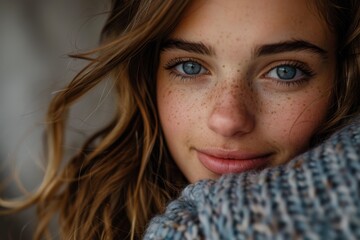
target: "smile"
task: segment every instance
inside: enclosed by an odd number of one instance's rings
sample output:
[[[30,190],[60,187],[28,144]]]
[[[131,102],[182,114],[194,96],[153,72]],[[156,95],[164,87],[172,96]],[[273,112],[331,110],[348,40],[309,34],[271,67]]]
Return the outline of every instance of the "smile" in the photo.
[[[214,173],[219,174],[238,173],[245,172],[251,170],[260,169],[265,167],[269,165],[270,159],[270,154],[254,154],[244,153],[236,151],[212,150],[196,150],[199,161],[209,170]]]

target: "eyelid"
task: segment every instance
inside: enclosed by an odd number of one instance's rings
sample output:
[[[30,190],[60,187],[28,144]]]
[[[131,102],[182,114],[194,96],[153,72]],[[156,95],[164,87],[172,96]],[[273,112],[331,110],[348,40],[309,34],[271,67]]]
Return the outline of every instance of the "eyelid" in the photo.
[[[306,75],[306,78],[310,78],[314,76],[315,76],[316,73],[315,72],[309,65],[303,62],[290,60],[287,60],[283,61],[279,61],[272,63],[266,67],[265,73],[264,73],[260,76],[263,78],[267,78],[266,75],[270,73],[273,70],[278,67],[285,66],[290,66],[295,68],[303,72],[304,75]],[[285,80],[277,79],[280,81],[287,81]],[[291,80],[288,80],[289,83]],[[292,80],[292,81],[296,81],[297,80]]]
[[[204,62],[196,58],[188,57],[177,57],[169,60],[164,66],[164,68],[169,70],[169,69],[173,68],[178,65],[182,63],[189,62],[194,62],[199,64],[208,71],[210,72],[208,68]]]
[[[285,90],[298,89],[298,87],[302,86],[307,83],[316,76],[316,72],[313,67],[307,63],[302,61],[296,60],[281,60],[277,61],[274,61],[266,66],[262,72],[259,77],[269,83],[275,83],[279,88],[279,90]],[[265,76],[268,74],[273,70],[278,67],[282,66],[286,66],[286,65],[297,68],[298,70],[302,71],[302,72],[304,76],[296,79],[288,80],[284,80],[280,78],[272,78]]]
[[[201,77],[205,75],[209,75],[211,73],[209,70],[201,60],[195,58],[189,57],[177,57],[169,60],[164,66],[165,69],[170,71],[170,74],[174,76],[174,77],[178,77],[181,78],[182,81],[195,79]],[[177,66],[187,62],[194,62],[201,65],[201,66],[205,71],[205,73],[202,73],[193,75],[189,75],[185,73],[182,73],[177,70],[176,69]]]

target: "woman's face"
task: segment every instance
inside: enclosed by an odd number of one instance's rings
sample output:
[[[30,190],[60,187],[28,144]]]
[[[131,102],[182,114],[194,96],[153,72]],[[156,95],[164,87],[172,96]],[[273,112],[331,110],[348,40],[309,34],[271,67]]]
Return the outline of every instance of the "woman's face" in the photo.
[[[335,74],[335,38],[317,13],[311,1],[301,0],[292,1],[284,0],[225,0],[198,0],[191,6],[174,32],[164,44],[161,52],[159,68],[157,74],[157,103],[161,124],[170,153],[181,170],[190,182],[210,178],[214,179],[225,173],[237,173],[282,164],[307,149],[311,137],[324,120],[329,104],[330,95]]]

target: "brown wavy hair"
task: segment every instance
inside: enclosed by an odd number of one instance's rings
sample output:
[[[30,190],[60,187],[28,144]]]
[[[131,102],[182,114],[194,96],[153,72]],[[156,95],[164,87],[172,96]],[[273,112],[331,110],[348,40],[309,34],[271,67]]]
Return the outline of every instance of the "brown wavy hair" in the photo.
[[[89,64],[80,72],[66,88],[55,96],[50,105],[47,117],[47,155],[48,163],[43,181],[36,192],[29,198],[21,202],[1,201],[0,205],[6,208],[20,210],[36,204],[39,218],[35,239],[49,238],[48,225],[55,216],[59,216],[61,239],[140,239],[150,218],[163,211],[166,203],[177,195],[187,182],[169,155],[162,136],[156,109],[156,73],[161,45],[177,25],[191,1],[187,0],[113,0],[110,13],[101,35],[101,46],[93,51],[83,54],[71,56],[88,60]],[[333,101],[329,111],[328,121],[317,135],[325,136],[333,132],[355,114],[359,113],[360,98],[358,93],[360,89],[359,49],[360,35],[360,0],[317,0],[317,10],[337,37],[338,49],[336,86],[333,91]],[[69,111],[74,104],[96,86],[107,78],[111,78],[114,82],[116,114],[112,121],[88,139],[78,153],[68,161],[64,160],[65,133]]]
[[[327,121],[321,127],[314,138],[316,143],[324,139],[350,121],[356,115],[360,113],[360,54],[360,1],[354,0],[346,0],[342,1],[334,0],[316,0],[315,5],[320,16],[324,19],[331,31],[335,33],[337,43],[336,56],[337,63],[336,66],[336,74],[334,88],[332,92],[332,103],[329,110]]]

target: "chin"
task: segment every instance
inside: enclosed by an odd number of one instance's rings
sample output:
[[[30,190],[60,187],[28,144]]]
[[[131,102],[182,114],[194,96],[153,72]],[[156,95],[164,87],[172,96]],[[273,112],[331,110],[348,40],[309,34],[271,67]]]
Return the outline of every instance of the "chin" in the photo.
[[[209,180],[207,179],[216,180],[218,179],[222,176],[212,173],[195,173],[188,176],[186,176],[187,180],[191,183],[193,183],[197,182],[201,180]]]

